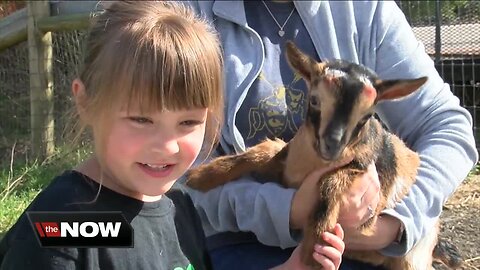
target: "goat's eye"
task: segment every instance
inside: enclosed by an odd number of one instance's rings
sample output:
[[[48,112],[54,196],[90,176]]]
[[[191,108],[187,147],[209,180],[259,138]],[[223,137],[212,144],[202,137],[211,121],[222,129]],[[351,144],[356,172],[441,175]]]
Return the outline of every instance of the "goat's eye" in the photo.
[[[358,135],[360,131],[373,114],[367,114],[369,115],[365,115],[360,121],[359,120],[353,131],[351,136],[351,140],[353,140]]]
[[[367,114],[369,115],[365,115],[358,123],[357,126],[361,128],[361,126],[362,128],[371,116],[372,118],[372,114]]]
[[[310,99],[310,106],[311,106],[315,107],[319,105],[320,101],[319,103],[319,100],[317,96],[311,96]]]
[[[364,124],[365,126],[365,124],[367,120],[368,119],[362,119],[358,122],[357,126],[362,127]]]

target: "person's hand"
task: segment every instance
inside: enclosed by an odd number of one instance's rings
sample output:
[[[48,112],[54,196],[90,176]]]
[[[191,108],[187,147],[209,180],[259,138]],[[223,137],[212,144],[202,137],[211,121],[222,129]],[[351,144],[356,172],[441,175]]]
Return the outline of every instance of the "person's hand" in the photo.
[[[358,250],[378,250],[384,248],[394,241],[397,237],[401,224],[399,220],[391,216],[385,215],[380,215],[372,226],[372,234],[368,235],[363,235],[357,228],[373,216],[380,200],[380,183],[374,162],[372,163],[364,174],[357,176],[349,190],[342,198],[342,202],[338,221],[345,230],[345,242],[347,249]]]
[[[355,230],[361,225],[374,215],[376,209],[380,199],[380,183],[374,162],[369,165],[366,173],[357,176],[353,181],[353,183],[347,193],[342,196],[339,217],[338,221],[346,231]]]
[[[372,224],[373,228],[373,233],[370,235],[363,235],[359,230],[355,229],[351,229],[345,230],[345,244],[347,249],[352,250],[379,250],[384,248],[391,244],[393,241],[397,240],[400,231],[401,223],[397,218],[385,214],[379,216],[374,224]]]
[[[321,269],[328,270],[335,270],[339,269],[342,259],[342,255],[345,249],[345,245],[343,241],[344,233],[342,228],[340,224],[336,224],[334,228],[333,232],[325,232],[322,234],[323,240],[329,245],[324,245],[316,244],[314,247],[314,252],[312,255],[315,261],[319,263],[323,268]],[[271,270],[308,270],[313,269],[305,265],[301,262],[301,258],[300,253],[302,243],[295,249],[289,259],[285,263],[274,268]]]
[[[322,235],[323,240],[331,246],[329,246],[316,244],[314,248],[314,252],[313,256],[316,261],[321,265],[322,265],[324,270],[332,269],[333,270],[339,269],[342,260],[342,256],[345,249],[345,245],[343,241],[344,237],[344,232],[340,224],[335,225],[333,233],[328,232],[324,232]]]
[[[295,229],[303,229],[305,224],[307,223],[308,217],[313,210],[318,200],[318,191],[317,184],[321,177],[327,173],[333,170],[343,166],[347,164],[352,161],[353,157],[348,157],[340,161],[333,163],[328,166],[314,171],[309,174],[304,180],[299,188],[295,193],[293,197],[291,206],[290,215],[290,228]]]

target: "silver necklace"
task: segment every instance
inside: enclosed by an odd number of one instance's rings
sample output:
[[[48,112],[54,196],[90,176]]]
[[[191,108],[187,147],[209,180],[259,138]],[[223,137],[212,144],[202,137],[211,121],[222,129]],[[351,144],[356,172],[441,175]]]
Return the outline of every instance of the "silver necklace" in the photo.
[[[270,10],[265,2],[265,1],[261,0],[263,1],[261,1],[267,10],[268,12],[279,28],[278,35],[281,37],[283,37],[285,33],[285,32],[283,29],[289,20],[293,13],[295,9],[295,5],[289,15],[283,24],[284,25],[280,25],[279,23],[273,14]]]

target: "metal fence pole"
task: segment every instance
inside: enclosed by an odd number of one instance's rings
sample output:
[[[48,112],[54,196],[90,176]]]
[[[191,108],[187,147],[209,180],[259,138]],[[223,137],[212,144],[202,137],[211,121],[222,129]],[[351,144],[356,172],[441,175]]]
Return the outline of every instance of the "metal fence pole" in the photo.
[[[440,0],[436,0],[435,3],[436,10],[435,19],[435,63],[439,63],[440,62],[441,54],[441,27],[442,21],[441,6],[441,2]]]

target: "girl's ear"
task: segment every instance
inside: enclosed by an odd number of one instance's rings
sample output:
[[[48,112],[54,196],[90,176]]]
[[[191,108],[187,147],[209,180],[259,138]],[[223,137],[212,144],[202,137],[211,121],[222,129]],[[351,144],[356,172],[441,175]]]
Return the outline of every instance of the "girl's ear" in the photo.
[[[86,112],[87,97],[84,84],[83,83],[80,79],[77,78],[72,81],[72,93],[75,100],[75,103],[77,111],[82,121],[86,121],[87,117]]]

